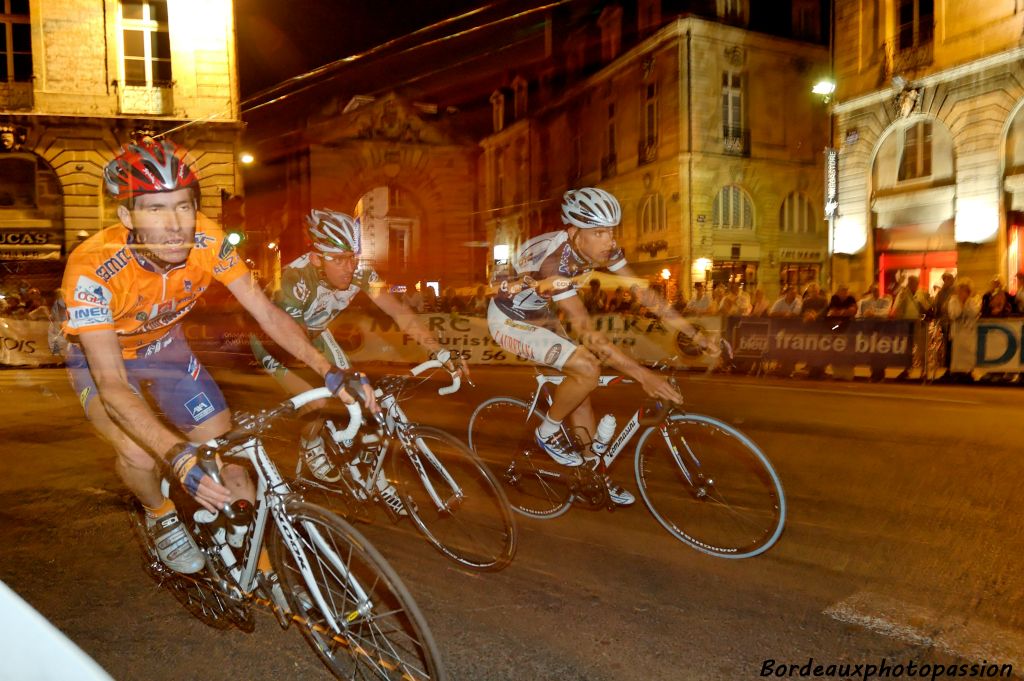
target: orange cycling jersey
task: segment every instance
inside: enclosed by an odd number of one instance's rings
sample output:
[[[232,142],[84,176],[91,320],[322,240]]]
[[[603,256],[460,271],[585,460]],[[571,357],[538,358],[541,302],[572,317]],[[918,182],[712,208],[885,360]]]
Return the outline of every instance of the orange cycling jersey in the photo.
[[[63,280],[62,289],[68,315],[63,327],[65,335],[71,336],[96,330],[112,329],[116,331],[125,360],[135,358],[139,349],[161,338],[187,314],[214,278],[226,285],[246,274],[248,269],[219,226],[202,214],[198,214],[193,248],[185,262],[162,273],[131,247],[132,231],[119,224],[104,229],[84,241],[69,257]]]

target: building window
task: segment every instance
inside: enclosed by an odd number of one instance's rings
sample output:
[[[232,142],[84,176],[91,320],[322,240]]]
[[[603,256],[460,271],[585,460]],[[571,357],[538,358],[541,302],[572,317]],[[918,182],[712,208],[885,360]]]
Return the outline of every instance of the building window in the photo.
[[[725,22],[742,25],[747,24],[748,11],[747,0],[717,0],[717,4],[718,16]]]
[[[638,30],[642,38],[652,34],[661,22],[661,5],[660,0],[639,0],[638,5]]]
[[[813,0],[806,0],[802,2],[794,2],[792,7],[793,27],[793,36],[799,39],[815,42],[821,41],[821,19],[819,3]]]
[[[502,131],[504,126],[504,121],[505,99],[504,94],[500,91],[494,91],[490,97],[490,102],[492,105],[492,126],[495,133]]]
[[[597,22],[601,32],[601,54],[603,63],[608,63],[614,60],[619,54],[621,47],[621,28],[622,8],[616,5],[610,5],[601,12]]]
[[[802,292],[805,287],[810,283],[819,281],[821,265],[817,264],[789,263],[782,263],[780,270],[780,286],[784,290],[786,286],[792,285],[797,287],[798,292]]]
[[[126,86],[161,87],[169,86],[172,80],[170,43],[167,16],[167,0],[121,0],[121,21],[122,25],[124,82]]]
[[[0,177],[2,181],[0,185],[0,209],[31,209],[36,207],[36,170],[37,164],[34,156],[27,154],[10,153],[0,157]]]
[[[743,138],[743,90],[742,83],[743,79],[740,73],[726,70],[722,75],[722,105],[723,137],[725,140]]]
[[[610,102],[608,106],[607,135],[607,156],[614,159],[616,156],[616,137],[615,114],[615,104]]]
[[[667,216],[665,202],[661,193],[655,193],[646,196],[642,202],[640,213],[640,230],[642,235],[652,233],[664,231],[667,227]]]
[[[818,223],[811,202],[802,194],[794,192],[787,196],[782,205],[780,212],[780,225],[781,231],[789,233],[807,234],[816,232]]]
[[[738,186],[730,185],[723,188],[714,200],[713,209],[713,227],[723,229],[735,229],[750,230],[754,229],[752,202],[745,192]]]
[[[904,141],[898,176],[899,181],[925,178],[931,176],[932,146],[932,121],[922,121],[904,130]]]
[[[28,0],[0,0],[0,82],[27,82],[32,80],[31,30]]]
[[[748,291],[752,291],[757,282],[757,274],[759,263],[752,261],[724,261],[714,260],[711,273],[712,289],[718,286],[736,283],[744,286]]]
[[[643,137],[652,146],[656,143],[658,130],[657,83],[649,83],[644,85],[644,93],[643,110],[644,114],[643,127]]]
[[[934,30],[934,0],[898,0],[897,13],[898,50],[903,50],[918,47],[932,42]]]
[[[527,112],[528,98],[528,84],[526,80],[520,76],[516,76],[512,82],[514,101],[513,105],[515,118],[518,120],[526,116]]]
[[[495,206],[499,207],[504,205],[505,165],[505,157],[504,150],[497,150],[495,157],[495,179],[494,183],[495,193]]]

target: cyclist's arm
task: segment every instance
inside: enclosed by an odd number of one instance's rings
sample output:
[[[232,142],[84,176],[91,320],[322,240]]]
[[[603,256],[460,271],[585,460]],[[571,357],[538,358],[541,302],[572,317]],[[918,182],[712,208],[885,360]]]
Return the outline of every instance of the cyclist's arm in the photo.
[[[655,291],[647,289],[642,294],[649,309],[653,311],[668,328],[694,340],[701,347],[714,352],[718,348],[712,348],[701,332],[669,304],[667,300]],[[636,277],[627,264],[618,270],[617,274],[630,277]]]
[[[557,301],[558,307],[565,315],[571,326],[573,334],[577,336],[583,346],[592,352],[601,362],[613,367],[619,371],[636,379],[640,380],[647,370],[640,364],[620,350],[608,338],[605,334],[595,329],[591,323],[590,316],[578,295],[573,295]]]
[[[238,301],[253,317],[268,336],[288,352],[324,377],[333,366],[310,342],[304,329],[286,312],[272,303],[247,274],[226,285]],[[338,394],[344,402],[349,403],[353,399],[344,390]]]
[[[370,294],[371,299],[381,310],[390,316],[404,333],[410,336],[422,347],[434,356],[444,349],[434,334],[423,325],[410,307],[385,290],[380,290],[375,293]],[[464,378],[468,377],[468,368],[463,364],[460,368]],[[448,368],[454,371],[454,364]]]
[[[152,411],[144,399],[136,393],[129,382],[116,333],[112,328],[80,333],[79,338],[100,397],[105,408],[117,425],[139,443],[149,450],[162,456],[176,445],[184,441],[182,436],[166,427]]]

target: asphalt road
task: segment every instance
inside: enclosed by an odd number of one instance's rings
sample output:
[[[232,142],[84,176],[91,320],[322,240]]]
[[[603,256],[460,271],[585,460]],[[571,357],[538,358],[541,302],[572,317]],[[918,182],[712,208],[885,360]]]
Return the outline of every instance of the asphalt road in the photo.
[[[512,566],[497,574],[473,574],[447,561],[405,526],[381,522],[360,527],[392,562],[426,614],[453,680],[541,680],[754,679],[785,664],[940,664],[1024,665],[1024,579],[1018,566],[1024,547],[1018,488],[1024,472],[1020,441],[1020,389],[772,380],[695,374],[682,382],[690,410],[724,418],[752,436],[775,463],[790,503],[786,528],[777,546],[761,557],[734,562],[705,556],[672,539],[641,505],[611,513],[577,509],[552,521],[520,520],[520,549]],[[125,518],[122,487],[114,474],[111,452],[91,434],[61,370],[0,370],[0,577],[118,679],[316,679],[329,677],[295,630],[281,631],[269,613],[259,613],[256,633],[212,631],[191,618],[142,574]],[[448,398],[421,397],[409,406],[410,415],[463,434],[469,411],[476,402],[497,393],[528,394],[531,375],[511,370],[477,371],[478,386]],[[280,399],[272,383],[260,376],[222,370],[218,375],[231,404],[252,407]],[[636,394],[629,387],[603,391],[596,402],[601,409],[628,408]],[[614,476],[635,492],[630,460],[620,462]]]

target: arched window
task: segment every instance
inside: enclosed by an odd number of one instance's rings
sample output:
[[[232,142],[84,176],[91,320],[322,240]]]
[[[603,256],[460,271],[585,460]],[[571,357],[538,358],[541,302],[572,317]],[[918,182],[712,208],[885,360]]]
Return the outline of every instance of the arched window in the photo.
[[[782,232],[804,234],[817,232],[819,222],[811,203],[802,193],[794,192],[786,197],[780,210],[779,224]]]
[[[735,229],[752,230],[754,226],[752,202],[747,194],[738,185],[729,185],[722,188],[714,201],[713,208],[713,227],[723,229]]]
[[[664,231],[667,227],[667,217],[664,199],[661,193],[654,193],[646,196],[641,203],[640,218],[639,222],[641,234],[646,234]]]

